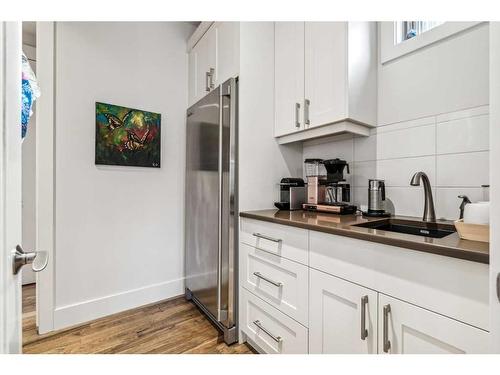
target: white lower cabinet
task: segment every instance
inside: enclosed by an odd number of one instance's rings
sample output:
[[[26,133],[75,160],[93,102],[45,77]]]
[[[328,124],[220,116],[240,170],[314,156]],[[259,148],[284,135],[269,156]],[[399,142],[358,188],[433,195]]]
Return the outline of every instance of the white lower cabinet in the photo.
[[[330,354],[366,354],[377,353],[377,292],[357,285],[316,270],[310,269],[309,330],[309,352],[317,354],[321,353]]]
[[[243,342],[245,338],[264,353],[386,354],[490,353],[490,341],[488,327],[488,267],[484,265],[365,241],[256,220],[243,218],[241,222],[239,271],[240,289],[239,316]]]
[[[270,354],[306,354],[308,351],[308,329],[297,322],[279,311],[259,298],[243,288],[240,288],[240,323],[241,331],[246,335],[250,342],[256,345],[263,351]]]
[[[489,353],[489,334],[485,331],[396,299],[379,293],[378,329],[379,335],[379,353],[402,354],[448,354]]]

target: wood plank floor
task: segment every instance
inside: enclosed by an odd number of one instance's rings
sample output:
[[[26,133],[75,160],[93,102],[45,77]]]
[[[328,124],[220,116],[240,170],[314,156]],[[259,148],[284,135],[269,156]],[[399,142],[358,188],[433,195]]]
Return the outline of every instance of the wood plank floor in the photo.
[[[43,335],[38,335],[36,331],[35,300],[35,284],[23,286],[23,353],[162,353],[175,353],[252,354],[251,348],[244,344],[235,344],[228,347],[223,341],[219,332],[205,316],[191,303],[182,298],[178,298],[127,311],[103,318],[72,328]]]

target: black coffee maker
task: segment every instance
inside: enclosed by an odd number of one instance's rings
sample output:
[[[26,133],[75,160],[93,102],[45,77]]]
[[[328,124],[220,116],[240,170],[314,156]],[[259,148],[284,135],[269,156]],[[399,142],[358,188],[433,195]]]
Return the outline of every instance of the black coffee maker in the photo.
[[[346,183],[344,176],[344,171],[347,167],[347,173],[350,173],[348,164],[345,160],[337,159],[322,160],[327,173],[326,179],[323,183],[327,186],[325,188],[326,192],[324,200],[315,204],[307,203],[302,206],[305,210],[329,213],[344,215],[347,214],[355,214],[357,211],[357,207],[350,204],[351,199],[350,194],[350,184]]]
[[[344,169],[347,168],[347,173],[350,174],[349,165],[346,161],[338,158],[333,159],[324,160],[324,165],[327,172],[327,196],[330,198],[328,203],[337,204],[349,204],[351,200],[350,193],[350,184],[345,182],[344,173]]]

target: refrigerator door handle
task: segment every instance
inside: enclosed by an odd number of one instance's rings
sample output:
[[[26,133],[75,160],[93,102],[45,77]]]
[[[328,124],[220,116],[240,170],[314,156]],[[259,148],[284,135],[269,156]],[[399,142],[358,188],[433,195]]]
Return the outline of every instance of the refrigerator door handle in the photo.
[[[237,225],[235,224],[237,209],[235,196],[236,192],[236,80],[232,78],[221,85],[220,96],[219,173],[219,239],[218,280],[218,320],[228,326],[232,326],[236,319],[234,290],[236,290],[235,279],[235,270],[236,266],[235,255],[235,248]]]

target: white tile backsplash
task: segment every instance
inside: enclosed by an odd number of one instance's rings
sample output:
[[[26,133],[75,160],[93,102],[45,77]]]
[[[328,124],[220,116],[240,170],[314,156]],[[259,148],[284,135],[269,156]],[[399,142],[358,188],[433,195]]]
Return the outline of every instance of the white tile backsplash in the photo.
[[[392,159],[380,160],[377,163],[377,178],[385,180],[386,186],[399,187],[409,187],[411,178],[415,172],[421,171],[425,172],[428,176],[432,185],[436,183],[436,157],[434,156],[427,156],[411,158]]]
[[[402,130],[393,131],[385,133],[377,134],[377,160],[407,157],[414,157],[418,156],[431,155],[435,154],[435,124],[409,128]]]
[[[377,138],[376,134],[373,134],[368,137],[358,137],[354,138],[354,161],[372,161],[376,160],[377,156]]]
[[[489,115],[489,105],[485,105],[481,106],[462,110],[448,113],[440,114],[436,116],[436,122],[440,122],[449,121],[477,116],[484,115]]]
[[[437,181],[436,185],[440,187],[479,187],[483,184],[489,184],[489,150],[482,152],[477,152],[458,154],[437,155]]]
[[[339,158],[345,160],[350,163],[350,162],[354,161],[354,142],[353,138],[351,138],[342,140],[316,144],[317,143],[304,143],[303,148],[303,159],[312,158],[320,158],[325,159]]]
[[[421,217],[423,213],[424,203],[424,195],[422,187],[413,187],[386,187],[386,210],[396,215]],[[432,189],[434,194],[434,189]]]
[[[460,195],[467,195],[471,201],[478,201],[483,199],[483,192],[482,188],[438,188],[433,191],[435,191],[435,195],[434,197],[435,201],[436,217],[440,219],[458,220],[459,216],[459,207],[462,200],[457,197]]]
[[[469,196],[472,201],[482,200],[482,191],[480,185],[489,183],[489,126],[488,105],[449,113],[441,114],[399,123],[380,126],[373,130],[369,137],[358,137],[351,139],[335,139],[323,141],[313,141],[304,143],[304,158],[318,157],[323,159],[339,157],[348,161],[351,167],[351,174],[348,178],[354,203],[358,205],[367,205],[367,180],[375,177],[386,181],[387,208],[399,215],[420,217],[423,213],[424,197],[423,187],[413,187],[409,185],[412,175],[418,171],[424,171],[429,177],[432,187],[437,217],[455,220],[458,216],[459,195],[464,194]]]
[[[436,142],[437,154],[458,153],[489,150],[489,115],[482,115],[473,117],[437,123]]]
[[[353,162],[352,173],[354,177],[353,182],[354,187],[368,187],[368,180],[377,178],[376,161],[364,161],[360,162]]]
[[[421,118],[402,122],[383,125],[379,125],[377,128],[377,134],[398,130],[400,130],[428,125],[435,124],[435,119],[434,115],[429,117]]]

